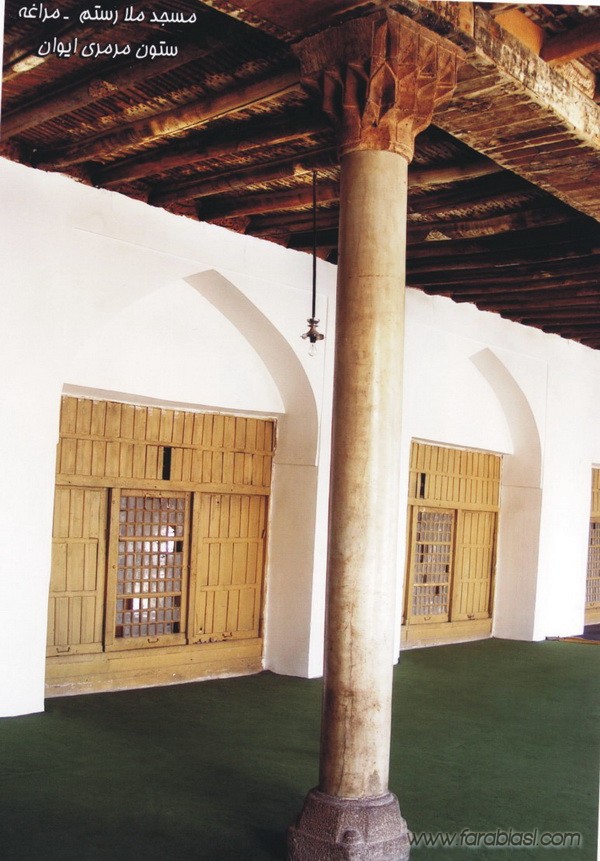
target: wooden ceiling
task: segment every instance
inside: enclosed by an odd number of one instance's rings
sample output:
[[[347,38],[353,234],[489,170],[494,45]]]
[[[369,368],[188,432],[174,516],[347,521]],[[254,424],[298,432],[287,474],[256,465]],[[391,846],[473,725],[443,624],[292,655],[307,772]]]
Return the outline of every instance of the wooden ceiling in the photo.
[[[23,7],[23,0],[6,0],[1,152],[7,157],[41,169],[66,173],[85,183],[119,192],[189,218],[207,221],[300,250],[312,249],[312,176],[317,175],[317,244],[320,257],[337,260],[339,169],[334,135],[315,98],[302,87],[293,42],[347,15],[360,14],[362,3],[351,0],[156,0],[140,3],[43,0]],[[409,175],[408,286],[474,303],[481,308],[600,349],[600,130],[596,79],[600,69],[600,7],[491,4],[463,4],[456,20],[455,4],[413,0],[390,4],[380,0],[367,7],[389,5],[460,42],[468,55],[455,98],[419,137]]]

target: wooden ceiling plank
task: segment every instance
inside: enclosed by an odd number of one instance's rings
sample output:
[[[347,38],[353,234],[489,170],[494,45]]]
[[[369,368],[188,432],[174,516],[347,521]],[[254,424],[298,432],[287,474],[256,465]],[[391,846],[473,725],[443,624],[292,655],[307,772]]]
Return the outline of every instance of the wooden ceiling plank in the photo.
[[[486,203],[496,203],[500,204],[516,198],[526,199],[540,194],[535,187],[525,183],[518,177],[511,174],[486,176],[476,180],[471,180],[448,190],[409,199],[409,213],[417,213],[424,214],[458,210]]]
[[[209,42],[204,50],[193,44],[179,49],[177,56],[153,61],[151,66],[142,61],[133,65],[129,62],[118,68],[112,67],[104,73],[78,82],[57,92],[50,96],[46,93],[28,104],[3,116],[2,121],[2,136],[6,139],[67,113],[70,113],[108,96],[120,90],[124,90],[204,56],[214,50],[219,44],[215,38]]]
[[[224,129],[218,134],[211,133],[192,143],[170,145],[151,152],[117,161],[91,171],[94,182],[99,185],[108,186],[124,181],[132,181],[179,167],[244,153],[265,146],[275,146],[320,134],[328,128],[325,123],[306,112],[298,112],[292,118],[253,120]]]
[[[39,152],[35,162],[36,167],[63,167],[104,157],[109,157],[126,148],[155,141],[159,139],[200,127],[213,120],[261,104],[272,102],[292,92],[302,92],[296,69],[287,69],[211,95],[191,103],[159,113],[147,118],[120,125],[117,129],[50,151]]]
[[[192,179],[176,185],[165,183],[151,193],[151,202],[155,205],[165,205],[176,200],[183,200],[203,197],[263,182],[267,182],[310,170],[333,166],[337,165],[335,144],[312,151],[305,152],[299,151],[293,155],[267,165],[252,166],[221,175],[197,180]],[[423,169],[409,174],[408,181],[409,187],[416,185],[424,187],[441,183],[459,182],[473,179],[478,176],[486,176],[499,173],[502,169],[487,159],[477,160],[472,164],[462,164],[439,168]]]
[[[449,165],[445,165],[440,167],[416,168],[409,166],[408,179],[408,187],[430,187],[441,184],[447,184],[469,180],[504,172],[502,168],[490,159],[484,157]]]
[[[551,226],[559,224],[568,224],[572,219],[572,214],[562,206],[553,211],[544,207],[539,209],[531,209],[508,213],[487,218],[474,218],[466,220],[438,220],[430,222],[415,222],[409,220],[408,229],[409,241],[424,241],[430,234],[446,236],[450,239],[473,238],[496,235],[513,231],[526,230],[530,228]]]
[[[291,235],[288,242],[288,248],[292,248],[298,250],[308,250],[312,249],[313,239],[313,234],[311,230],[300,232]],[[333,248],[338,246],[338,231],[337,227],[326,229],[318,229],[316,235],[317,246]]]
[[[546,271],[551,271],[590,264],[595,264],[600,271],[600,254],[573,251],[568,247],[555,250],[553,246],[546,249],[536,250],[530,252],[493,254],[489,252],[469,255],[460,253],[437,257],[433,255],[415,258],[412,252],[407,255],[407,262],[411,275],[433,274],[438,272],[451,274],[476,272],[493,270],[501,277],[507,273],[514,273],[516,278],[520,273],[533,274],[536,268]]]
[[[566,311],[580,311],[587,314],[590,309],[597,310],[599,306],[600,294],[600,287],[595,290],[593,288],[575,289],[571,288],[566,290],[563,288],[547,293],[541,302],[539,296],[520,299],[509,294],[503,302],[503,306],[509,313],[531,314],[538,313],[542,307],[545,315],[563,315]],[[584,295],[580,295],[583,291]]]
[[[32,43],[36,43],[39,33],[34,36],[28,33],[8,50],[4,52],[3,61],[3,82],[8,83],[18,76],[41,66],[52,58],[52,53],[41,57],[37,50],[37,45],[32,49]],[[71,21],[66,25],[62,17],[44,27],[44,39],[48,40],[56,36],[62,39],[71,39],[75,37],[81,40],[89,38],[96,33],[97,29],[95,25],[84,27]],[[79,13],[90,6],[85,3],[76,7],[69,13],[75,18],[79,19]]]
[[[282,234],[288,234],[292,231],[297,232],[304,232],[312,230],[312,212],[293,212],[262,216],[252,216],[246,232],[256,237],[264,237]],[[337,228],[339,217],[339,213],[336,207],[335,209],[317,209],[317,229]]]
[[[500,273],[506,268],[539,261],[545,264],[554,261],[585,257],[600,252],[600,236],[597,231],[586,241],[585,232],[589,225],[581,225],[582,238],[575,242],[571,236],[566,236],[562,224],[554,231],[550,228],[540,228],[514,233],[507,233],[476,240],[455,240],[416,242],[408,230],[408,251],[407,260],[411,272],[443,270],[450,272],[469,268],[473,269],[495,267]],[[310,231],[300,230],[288,221],[286,228],[295,232],[293,247],[306,247]],[[569,225],[569,231],[577,230],[577,225]]]
[[[465,255],[470,255],[472,260],[478,255],[492,255],[501,253],[509,259],[512,252],[521,253],[538,252],[541,250],[547,254],[543,259],[561,259],[562,253],[571,251],[577,254],[600,253],[600,230],[595,222],[576,219],[568,223],[512,231],[474,239],[461,238],[435,242],[427,241],[411,243],[411,260],[430,259],[437,257],[457,257],[463,260]],[[496,265],[493,257],[489,257],[490,265]]]
[[[546,268],[540,263],[523,265],[514,272],[501,271],[494,269],[460,269],[456,268],[451,271],[413,271],[409,265],[407,277],[414,286],[422,284],[437,285],[452,284],[457,291],[466,290],[472,284],[485,286],[485,291],[492,292],[499,286],[506,285],[517,288],[520,284],[531,288],[532,283],[536,283],[543,291],[546,280],[566,284],[573,278],[580,276],[598,277],[598,262],[596,258],[584,264],[573,260],[554,263]]]
[[[299,188],[288,189],[284,191],[253,194],[238,198],[227,198],[205,201],[199,204],[198,211],[201,220],[208,221],[231,216],[251,215],[282,210],[298,209],[312,205],[312,185]],[[322,183],[319,188],[319,201],[330,201],[339,199],[339,185],[335,183]]]
[[[443,289],[450,295],[460,296],[468,301],[475,301],[475,298],[508,304],[523,301],[533,301],[537,303],[553,296],[582,295],[597,296],[598,282],[593,273],[585,273],[577,277],[534,280],[528,280],[525,284],[509,279],[499,282],[490,280],[486,282],[481,279],[470,283],[462,280],[455,282],[450,281],[433,284],[409,285],[424,290],[438,292]]]
[[[180,184],[164,183],[151,190],[149,202],[153,205],[160,206],[184,200],[198,199],[258,184],[289,178],[293,176],[315,170],[334,167],[337,163],[335,145],[302,152],[264,164],[254,165],[198,180],[190,180]]]
[[[513,36],[504,30],[479,6],[474,7],[475,18],[472,43],[463,38],[466,54],[467,80],[460,84],[453,100],[445,107],[436,112],[434,122],[472,147],[583,212],[600,220],[600,200],[596,192],[597,184],[590,181],[600,162],[600,108],[557,71],[532,53]],[[545,153],[543,139],[540,140],[539,159],[534,165],[529,159],[523,160],[519,147],[509,150],[526,133],[532,135],[549,125],[556,125],[562,130],[564,141],[572,148],[568,167],[561,152],[561,166],[556,165],[552,151]],[[491,119],[496,105],[490,98],[490,77],[497,82],[500,109],[507,99],[514,105],[514,113],[496,133],[492,130],[481,131],[479,121],[481,113],[488,111]],[[448,38],[459,41],[459,33],[448,31]],[[402,5],[411,6],[411,0],[401,0]]]

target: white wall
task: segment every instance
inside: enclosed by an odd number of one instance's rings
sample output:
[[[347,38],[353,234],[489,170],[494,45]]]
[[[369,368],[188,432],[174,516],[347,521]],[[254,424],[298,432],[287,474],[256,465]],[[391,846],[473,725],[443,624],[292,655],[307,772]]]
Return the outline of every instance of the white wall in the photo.
[[[310,256],[178,217],[109,192],[87,188],[63,177],[0,161],[0,232],[3,260],[0,326],[3,374],[1,387],[0,462],[3,478],[0,580],[0,714],[26,713],[42,708],[54,469],[60,394],[64,391],[172,405],[277,416],[279,429],[273,481],[265,625],[265,666],[279,672],[312,676],[321,672],[332,376],[334,268],[320,262],[318,311],[328,336],[316,360],[308,358],[306,343],[300,339],[310,307]],[[494,632],[499,636],[530,639],[578,633],[582,628],[591,466],[600,462],[600,353],[451,301],[408,290],[400,499],[406,499],[410,439],[499,452],[504,455]],[[399,586],[404,574],[405,506],[401,504]]]
[[[325,369],[331,353],[325,347],[316,359],[309,358],[302,334],[310,308],[311,263],[308,256],[181,218],[112,193],[88,188],[58,175],[46,174],[4,161],[0,163],[0,234],[3,246],[1,337],[2,363],[0,454],[4,487],[0,527],[4,551],[0,568],[0,652],[0,714],[24,713],[42,709],[53,485],[61,392],[201,409],[275,416],[278,420],[278,439],[274,465],[266,607],[266,664],[281,671],[309,675],[313,581],[323,590],[324,560],[314,561],[317,496],[323,497],[317,465]],[[319,308],[326,326],[327,296],[333,292],[335,269],[319,263]],[[293,581],[300,584],[293,604],[287,590]]]
[[[491,451],[504,454],[493,632],[496,636],[527,640],[581,633],[583,625],[591,471],[600,454],[600,401],[598,397],[600,354],[582,345],[478,311],[475,307],[409,290],[407,303],[405,373],[405,422],[402,441],[406,460],[402,487],[405,494],[408,474],[407,453],[411,438]],[[405,523],[401,524],[400,535],[405,536]]]

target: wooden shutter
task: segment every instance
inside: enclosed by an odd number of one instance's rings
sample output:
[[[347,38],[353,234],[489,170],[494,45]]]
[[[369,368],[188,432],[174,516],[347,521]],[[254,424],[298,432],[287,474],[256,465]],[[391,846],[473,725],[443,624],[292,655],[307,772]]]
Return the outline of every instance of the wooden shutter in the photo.
[[[490,618],[491,602],[500,483],[501,458],[492,454],[413,442],[411,449],[409,486],[409,520],[410,526],[405,614],[407,624],[463,621]]]
[[[491,575],[494,565],[494,543],[496,516],[494,512],[465,510],[458,512],[454,573],[453,595],[451,617],[452,621],[485,618],[490,616],[491,584]]]
[[[48,655],[97,652],[102,650],[102,629],[105,561],[106,507],[107,490],[101,489],[57,486],[55,492],[51,576],[49,606],[47,650]]]
[[[267,497],[260,495],[201,493],[196,495],[194,525],[194,549],[196,577],[192,589],[189,634],[189,642],[210,642],[231,639],[253,638],[259,636],[267,518]]]

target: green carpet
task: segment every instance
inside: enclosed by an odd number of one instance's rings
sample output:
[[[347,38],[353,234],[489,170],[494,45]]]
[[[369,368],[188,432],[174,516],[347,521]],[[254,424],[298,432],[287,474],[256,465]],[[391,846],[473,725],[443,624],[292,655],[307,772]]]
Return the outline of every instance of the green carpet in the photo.
[[[264,675],[155,689],[49,700],[46,714],[0,720],[0,859],[190,859],[255,861],[284,858],[284,830],[300,808],[305,792],[316,783],[321,682]],[[598,651],[567,643],[549,642],[534,644],[492,641],[405,652],[395,674],[394,729],[391,781],[412,832],[514,832],[581,832],[583,845],[577,849],[418,848],[412,850],[413,859],[572,859],[592,861],[596,858],[599,734]]]

